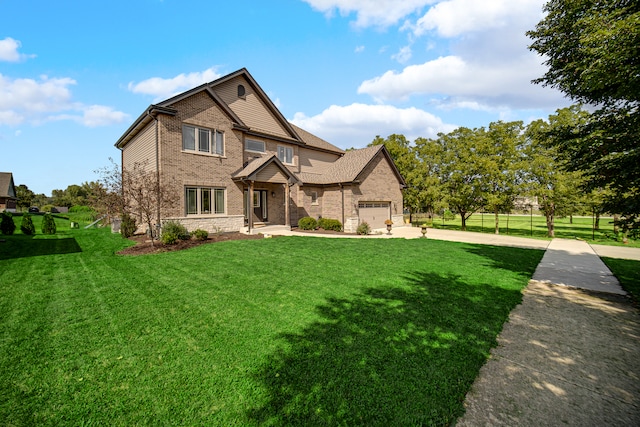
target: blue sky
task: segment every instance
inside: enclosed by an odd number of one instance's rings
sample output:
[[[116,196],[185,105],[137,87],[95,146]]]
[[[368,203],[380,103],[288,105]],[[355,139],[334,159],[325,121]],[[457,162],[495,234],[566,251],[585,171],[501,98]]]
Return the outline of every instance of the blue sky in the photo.
[[[542,0],[291,0],[217,2],[196,0],[112,0],[107,2],[73,1],[0,0],[0,170],[13,172],[16,184],[26,184],[33,192],[51,195],[51,190],[98,179],[96,170],[109,164],[109,157],[120,160],[114,143],[148,105],[234,71],[246,67],[288,120],[342,148],[364,147],[378,135],[403,134],[408,138],[435,137],[438,132],[448,132],[459,126],[478,127],[500,120],[532,120],[545,117],[569,103],[559,92],[529,83],[544,73],[543,59],[526,49],[530,42],[524,34],[542,18]]]

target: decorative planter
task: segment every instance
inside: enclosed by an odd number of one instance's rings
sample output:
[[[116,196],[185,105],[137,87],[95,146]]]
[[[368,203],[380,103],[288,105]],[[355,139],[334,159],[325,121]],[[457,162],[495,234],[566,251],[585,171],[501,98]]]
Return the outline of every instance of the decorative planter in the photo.
[[[386,226],[387,230],[387,234],[389,234],[390,236],[391,232],[392,226],[391,224],[387,224]]]
[[[422,225],[421,228],[422,238],[426,238],[427,228],[427,226],[426,225]]]

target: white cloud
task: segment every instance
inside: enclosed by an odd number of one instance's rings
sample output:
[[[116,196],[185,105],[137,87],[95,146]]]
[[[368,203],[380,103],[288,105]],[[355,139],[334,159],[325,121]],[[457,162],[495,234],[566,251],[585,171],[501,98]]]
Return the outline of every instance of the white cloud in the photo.
[[[124,118],[129,117],[124,113],[115,111],[109,107],[95,105],[87,107],[80,103],[73,101],[70,87],[76,84],[75,80],[68,78],[50,78],[44,75],[37,80],[31,79],[12,79],[0,74],[0,125],[16,126],[26,121],[37,123],[55,120],[75,120],[87,126],[98,126],[121,122]],[[77,112],[82,112],[82,116],[78,116]]]
[[[308,117],[302,113],[296,113],[291,121],[295,124],[313,133],[342,148],[358,148],[366,146],[378,135],[385,137],[394,133],[405,135],[408,139],[413,140],[418,137],[435,137],[438,132],[451,132],[456,126],[443,123],[441,119],[427,112],[414,107],[408,108],[399,108],[388,105],[371,105],[355,103],[347,106],[332,105],[316,116]]]
[[[391,56],[393,57],[391,58],[403,64],[407,62],[411,59],[412,55],[412,51],[410,46],[406,46],[401,48],[399,52]]]
[[[35,57],[35,55],[30,55],[19,53],[18,50],[21,46],[20,41],[8,37],[0,41],[0,61],[13,62],[19,62],[26,59]]]
[[[92,105],[83,108],[83,115],[81,121],[81,123],[88,127],[96,127],[103,126],[115,123],[121,123],[129,119],[129,115],[122,112],[113,110],[111,107],[99,105]]]
[[[307,3],[314,9],[319,11],[330,17],[334,16],[336,10],[342,16],[349,16],[352,12],[356,14],[355,26],[362,28],[371,26],[388,27],[397,23],[403,18],[418,11],[426,5],[433,3],[437,0],[404,0],[400,1],[396,0],[303,0]]]
[[[200,85],[214,80],[222,76],[214,66],[201,72],[192,72],[187,74],[183,73],[171,78],[153,77],[142,81],[138,83],[130,82],[127,87],[131,92],[135,93],[151,95],[155,96],[157,100],[165,99],[184,91]]]
[[[480,31],[508,26],[512,27],[517,26],[524,21],[536,22],[541,18],[544,0],[487,0],[483,1],[473,0],[451,0],[440,2],[431,8],[418,20],[414,29],[414,34],[418,36],[435,29],[439,35],[445,37],[455,37],[465,33]]]
[[[543,69],[538,56],[528,53],[523,56],[506,61],[493,63],[470,62],[458,56],[445,56],[422,64],[407,66],[400,72],[388,71],[380,76],[363,82],[358,89],[358,93],[370,95],[380,102],[395,100],[405,100],[416,95],[439,95],[445,98],[445,104],[461,106],[474,104],[483,105],[481,109],[490,108],[525,108],[557,107],[563,98],[559,92],[532,84],[531,80],[543,74]]]
[[[360,53],[364,51],[365,50],[365,46],[361,45],[359,46],[357,46],[354,51],[356,53]]]

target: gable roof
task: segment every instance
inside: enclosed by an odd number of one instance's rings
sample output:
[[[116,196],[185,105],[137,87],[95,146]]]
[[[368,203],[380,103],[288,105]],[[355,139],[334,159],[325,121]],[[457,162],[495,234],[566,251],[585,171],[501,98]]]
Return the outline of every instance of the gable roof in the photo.
[[[358,182],[365,169],[378,155],[382,155],[388,162],[400,184],[405,188],[406,184],[400,173],[392,159],[388,151],[384,145],[376,145],[369,147],[346,151],[344,155],[335,162],[321,174],[307,173],[299,173],[301,181],[307,184],[326,185]]]
[[[252,135],[268,137],[285,142],[303,146],[323,151],[340,154],[344,151],[322,139],[290,123],[282,114],[245,67],[234,72],[181,93],[159,103],[150,105],[115,143],[116,147],[122,149],[139,132],[159,114],[175,115],[178,111],[172,106],[180,101],[202,92],[206,93],[225,113],[231,119],[234,128]],[[227,103],[215,92],[215,88],[241,76],[253,90],[255,94],[271,113],[277,122],[284,130],[287,136],[275,135],[260,129],[253,129],[239,117]]]
[[[8,172],[0,172],[0,197],[7,198],[17,199],[14,182],[13,180],[12,173]]]
[[[297,182],[300,180],[274,155],[271,156],[259,157],[246,164],[243,169],[233,174],[232,178],[236,180],[255,180],[259,173],[263,171],[272,164],[276,166],[289,182]]]

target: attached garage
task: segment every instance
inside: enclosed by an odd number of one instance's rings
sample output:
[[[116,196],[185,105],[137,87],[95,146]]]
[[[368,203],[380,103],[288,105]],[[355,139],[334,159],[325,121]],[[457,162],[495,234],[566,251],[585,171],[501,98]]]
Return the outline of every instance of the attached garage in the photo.
[[[367,222],[372,229],[385,228],[385,224],[384,221],[391,218],[390,202],[360,202],[358,206],[359,208],[359,217],[360,223]]]

